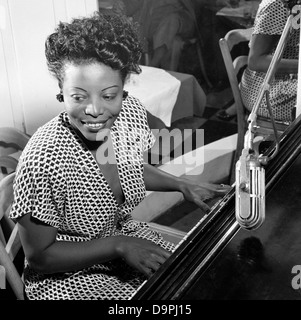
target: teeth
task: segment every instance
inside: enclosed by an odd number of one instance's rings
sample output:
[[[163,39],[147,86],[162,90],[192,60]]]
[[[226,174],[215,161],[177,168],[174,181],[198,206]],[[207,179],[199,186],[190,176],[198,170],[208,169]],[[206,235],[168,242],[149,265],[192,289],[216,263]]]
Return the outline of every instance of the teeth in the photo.
[[[104,127],[105,125],[102,123],[96,123],[98,124],[94,123],[86,123],[86,125],[94,129],[100,129]]]

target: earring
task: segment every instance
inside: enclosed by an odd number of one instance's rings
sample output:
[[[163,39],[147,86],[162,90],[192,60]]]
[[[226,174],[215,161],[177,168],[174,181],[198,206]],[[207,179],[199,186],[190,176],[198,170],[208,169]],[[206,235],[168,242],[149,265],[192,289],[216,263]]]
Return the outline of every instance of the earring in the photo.
[[[128,96],[128,91],[124,90],[123,91],[123,100],[125,100]]]
[[[60,93],[56,95],[56,99],[60,102],[63,102],[64,101],[64,97],[62,93]]]

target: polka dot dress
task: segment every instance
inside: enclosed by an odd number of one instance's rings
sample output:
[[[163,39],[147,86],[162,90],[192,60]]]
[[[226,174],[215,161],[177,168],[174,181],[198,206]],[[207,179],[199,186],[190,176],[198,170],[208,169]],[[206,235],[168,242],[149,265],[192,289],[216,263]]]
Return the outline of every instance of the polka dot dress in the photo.
[[[131,215],[132,210],[144,199],[146,192],[143,176],[143,151],[148,149],[154,143],[154,138],[147,124],[146,110],[137,99],[129,96],[123,102],[122,109],[111,130],[112,139],[121,186],[126,200],[120,206],[93,156],[80,139],[70,124],[68,116],[65,111],[37,130],[28,143],[21,156],[17,170],[14,186],[14,201],[10,215],[14,219],[29,213],[37,219],[57,229],[57,241],[88,241],[94,239],[122,235],[147,239],[152,241],[171,251],[174,250],[174,245],[164,241],[160,234],[150,229],[146,223],[134,221]],[[125,263],[121,259],[91,266],[82,270],[45,275],[37,273],[31,269],[25,258],[25,267],[24,274],[26,295],[30,299],[68,299],[72,300],[119,299],[129,299],[146,279],[143,275]]]
[[[276,75],[274,79],[272,81],[270,87],[269,99],[273,114],[275,119],[290,122],[293,120],[292,115],[292,108],[296,106],[297,92],[297,74]],[[288,17],[288,13],[281,0],[263,0],[260,4],[254,24],[253,34],[281,35]],[[266,73],[251,71],[248,67],[243,74],[241,85],[241,93],[244,104],[247,109],[251,111],[255,103]],[[300,29],[292,28],[291,32],[282,57],[289,59],[298,59],[299,55],[299,39]],[[266,98],[264,97],[258,110],[258,115],[270,118],[266,103]],[[271,53],[275,52],[276,46]]]

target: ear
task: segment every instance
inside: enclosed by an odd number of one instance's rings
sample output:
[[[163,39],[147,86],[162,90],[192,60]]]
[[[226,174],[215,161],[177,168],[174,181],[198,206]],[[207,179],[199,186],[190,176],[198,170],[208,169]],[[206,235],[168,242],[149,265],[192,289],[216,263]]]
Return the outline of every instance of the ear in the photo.
[[[64,101],[64,97],[62,93],[60,93],[56,95],[56,99],[60,102],[63,102]]]
[[[125,90],[123,90],[123,100],[125,100],[128,96],[128,92]]]

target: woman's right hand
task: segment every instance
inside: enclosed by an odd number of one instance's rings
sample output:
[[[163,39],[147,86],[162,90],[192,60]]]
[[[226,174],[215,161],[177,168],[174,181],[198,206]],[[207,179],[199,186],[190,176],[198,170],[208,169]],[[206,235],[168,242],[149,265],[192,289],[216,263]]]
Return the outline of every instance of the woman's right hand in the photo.
[[[56,241],[57,229],[31,216],[31,214],[26,214],[18,220],[18,228],[23,247],[24,252],[31,268],[40,273],[49,274],[60,272],[70,272],[91,266],[95,264],[103,263],[118,258],[123,258],[127,263],[147,276],[150,277],[172,253],[162,248],[151,241],[135,237],[123,236],[116,236],[94,239],[90,241],[81,241],[77,242],[67,241]]]
[[[158,270],[159,268],[167,259],[172,253],[149,240],[133,237],[126,236],[121,239],[120,243],[117,248],[118,255],[125,260],[127,264],[133,267],[148,277]]]

